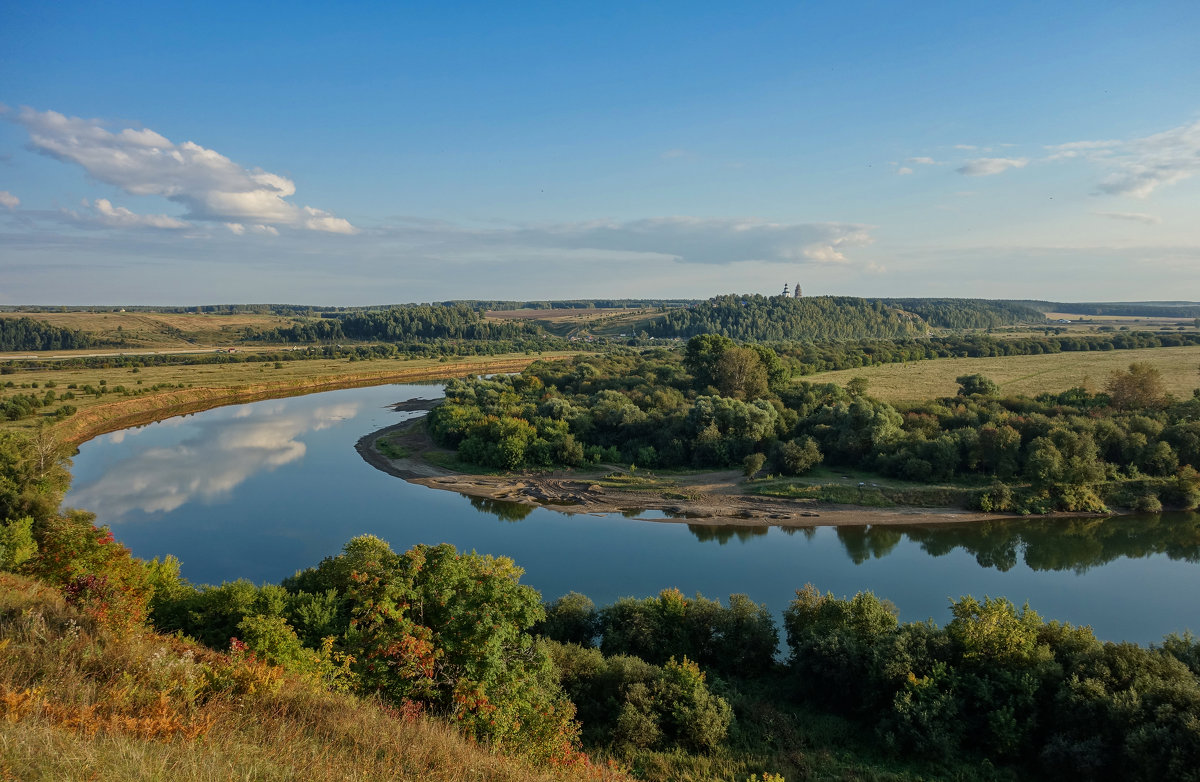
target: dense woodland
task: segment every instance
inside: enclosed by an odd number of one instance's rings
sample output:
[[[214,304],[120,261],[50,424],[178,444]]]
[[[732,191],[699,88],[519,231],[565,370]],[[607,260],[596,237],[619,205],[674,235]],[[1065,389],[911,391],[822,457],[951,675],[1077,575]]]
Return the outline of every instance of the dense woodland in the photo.
[[[1147,780],[1194,779],[1200,762],[1200,644],[1192,636],[1168,636],[1158,648],[1098,642],[1090,630],[1044,620],[1031,609],[996,599],[959,598],[947,625],[898,623],[894,606],[866,592],[841,600],[805,585],[783,614],[783,624],[743,594],[722,602],[667,589],[654,598],[624,598],[601,608],[573,592],[545,605],[510,559],[459,553],[449,546],[420,546],[399,554],[371,535],[353,539],[337,554],[275,586],[237,582],[197,588],[180,578],[178,561],[137,561],[85,512],[58,510],[68,475],[52,441],[0,436],[0,571],[23,573],[55,588],[86,620],[87,633],[110,634],[109,647],[150,627],[183,632],[229,656],[207,660],[189,687],[173,687],[158,696],[157,736],[194,735],[204,727],[187,716],[212,698],[248,698],[284,673],[322,687],[378,697],[402,720],[423,714],[446,720],[474,739],[582,779],[590,765],[579,750],[618,760],[644,779],[745,778],[769,772],[800,780],[829,767],[824,741],[851,742],[897,778]],[[125,692],[85,712],[107,725],[146,724],[146,717],[104,717],[140,708],[129,683],[172,677],[171,670],[129,672]],[[5,703],[22,704],[38,684],[30,663],[3,667]],[[38,693],[52,714],[70,714],[72,693]],[[32,662],[38,636],[26,634],[8,651]],[[20,617],[3,614],[1,632]],[[15,706],[9,721],[28,715]]]
[[[665,350],[627,351],[554,362],[537,362],[519,376],[450,382],[444,403],[430,414],[429,427],[434,438],[470,462],[507,469],[612,463],[654,468],[746,467],[784,475],[801,475],[821,463],[856,467],[915,482],[959,481],[978,488],[972,503],[983,511],[1101,510],[1109,504],[1152,510],[1164,506],[1194,508],[1200,498],[1200,394],[1181,401],[1167,396],[1154,369],[1140,363],[1110,377],[1104,393],[1075,389],[1059,394],[1004,398],[985,376],[961,376],[958,396],[900,408],[872,398],[864,380],[846,386],[792,381],[788,367],[772,349],[759,345],[739,346],[725,338],[712,335],[690,339],[684,356]]]
[[[342,340],[385,341],[448,339],[469,340],[508,340],[539,337],[544,333],[534,325],[511,321],[487,321],[478,311],[464,305],[413,305],[383,310],[324,314],[322,319],[309,321],[270,330],[247,333],[248,338],[274,343],[327,343]]]
[[[79,331],[55,326],[45,322],[26,317],[19,318],[0,318],[0,350],[7,351],[69,350],[92,347],[98,344],[92,337]]]

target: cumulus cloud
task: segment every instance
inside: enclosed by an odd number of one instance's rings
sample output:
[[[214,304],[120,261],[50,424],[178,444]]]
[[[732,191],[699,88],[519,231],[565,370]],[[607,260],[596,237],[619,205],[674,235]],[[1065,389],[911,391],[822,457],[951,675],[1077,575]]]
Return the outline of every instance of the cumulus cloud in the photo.
[[[1095,215],[1123,221],[1137,222],[1152,225],[1157,225],[1163,222],[1161,218],[1150,214],[1130,212],[1118,212],[1098,211],[1093,213]]]
[[[1025,158],[978,158],[967,162],[956,170],[958,173],[969,176],[986,176],[999,174],[1010,169],[1025,167],[1029,161]]]
[[[66,116],[54,111],[40,112],[24,107],[14,119],[30,133],[30,149],[58,160],[79,165],[94,179],[118,187],[131,195],[164,197],[187,208],[186,219],[238,224],[279,225],[343,234],[357,231],[348,221],[312,207],[301,207],[286,200],[296,193],[295,184],[288,178],[259,169],[247,169],[215,151],[189,141],[177,144],[152,130],[127,128],[113,133],[99,121]]]
[[[0,191],[0,206],[10,209],[15,209],[20,203],[20,199],[9,191],[3,190],[5,191]]]
[[[1200,120],[1190,125],[1181,126],[1156,134],[1127,142],[1112,150],[1103,162],[1115,169],[1101,183],[1099,188],[1102,192],[1144,198],[1160,187],[1178,183],[1200,172]]]
[[[914,171],[912,168],[905,166],[897,169],[896,173],[899,175],[910,175],[914,173]]]

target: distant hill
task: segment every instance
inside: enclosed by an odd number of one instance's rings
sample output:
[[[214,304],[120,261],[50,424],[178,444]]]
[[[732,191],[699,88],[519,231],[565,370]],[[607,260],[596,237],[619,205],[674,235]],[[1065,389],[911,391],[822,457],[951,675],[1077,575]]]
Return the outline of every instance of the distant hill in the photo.
[[[762,341],[810,340],[819,341],[862,339],[901,339],[925,336],[933,329],[979,329],[1030,322],[1042,323],[1046,319],[1041,312],[1019,303],[968,299],[872,299],[825,296],[795,298],[752,295],[724,295],[684,308],[669,310],[650,321],[645,330],[652,336],[689,338],[704,333],[720,334],[736,339]]]

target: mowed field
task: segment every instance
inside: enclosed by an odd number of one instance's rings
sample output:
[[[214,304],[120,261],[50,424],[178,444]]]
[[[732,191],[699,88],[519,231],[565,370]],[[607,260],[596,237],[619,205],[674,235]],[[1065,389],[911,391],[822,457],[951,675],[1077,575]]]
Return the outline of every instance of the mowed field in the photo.
[[[1178,396],[1190,396],[1193,389],[1200,387],[1200,346],[1078,352],[1024,356],[940,359],[821,373],[803,378],[815,382],[831,382],[843,385],[852,378],[860,376],[869,379],[868,394],[890,402],[914,402],[956,394],[958,389],[955,378],[962,375],[981,374],[996,382],[1004,394],[1033,396],[1045,392],[1056,392],[1080,386],[1096,391],[1102,390],[1111,372],[1126,370],[1132,362],[1148,362],[1160,371],[1169,391]]]
[[[262,314],[238,314],[232,315],[110,311],[106,312],[0,312],[0,318],[17,318],[26,317],[53,325],[81,331],[105,341],[123,341],[132,347],[165,348],[232,344],[240,340],[242,329],[248,326],[256,330],[274,328],[294,322],[293,318]]]

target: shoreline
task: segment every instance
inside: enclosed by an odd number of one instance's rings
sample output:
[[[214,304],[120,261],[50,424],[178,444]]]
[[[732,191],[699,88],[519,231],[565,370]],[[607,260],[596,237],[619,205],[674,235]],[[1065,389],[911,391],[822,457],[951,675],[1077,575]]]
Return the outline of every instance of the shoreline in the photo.
[[[360,456],[376,469],[415,484],[480,499],[549,509],[572,515],[663,511],[665,518],[638,518],[643,521],[715,526],[780,527],[855,526],[902,526],[956,524],[1031,518],[1008,514],[994,514],[952,508],[907,506],[880,508],[823,503],[812,500],[776,498],[740,493],[741,471],[732,470],[699,472],[670,476],[679,482],[666,489],[633,490],[601,485],[613,469],[563,470],[482,475],[457,472],[437,466],[423,457],[431,451],[450,453],[435,445],[424,430],[423,415],[364,434],[354,446]],[[408,452],[398,459],[381,453],[376,442],[385,437]]]
[[[540,357],[532,356],[489,362],[461,362],[395,371],[333,375],[302,381],[250,384],[238,386],[200,386],[135,397],[89,407],[51,427],[51,431],[65,444],[77,446],[100,435],[219,407],[350,388],[408,382],[449,379],[472,374],[519,371]]]

